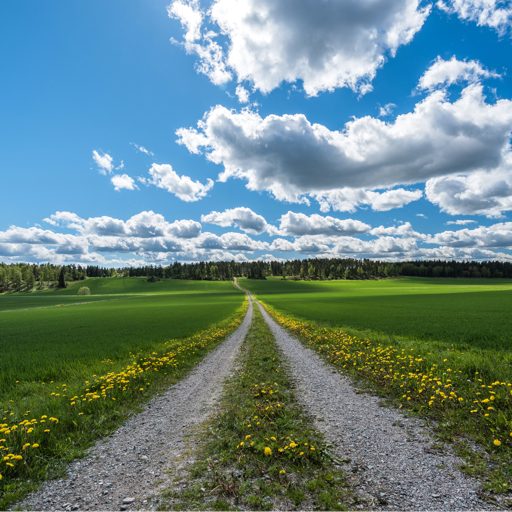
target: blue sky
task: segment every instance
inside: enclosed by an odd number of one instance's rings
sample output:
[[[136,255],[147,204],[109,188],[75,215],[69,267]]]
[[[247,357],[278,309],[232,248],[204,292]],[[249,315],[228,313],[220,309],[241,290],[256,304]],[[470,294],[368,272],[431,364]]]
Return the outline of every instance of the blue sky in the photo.
[[[6,0],[0,4],[0,113],[0,165],[2,199],[0,203],[0,261],[69,262],[114,266],[169,263],[173,261],[279,259],[334,256],[394,260],[423,259],[512,259],[512,159],[509,142],[512,125],[511,39],[512,5],[491,0],[453,0],[435,3],[412,0],[303,0],[300,10],[292,0],[139,1],[117,2],[21,2]]]

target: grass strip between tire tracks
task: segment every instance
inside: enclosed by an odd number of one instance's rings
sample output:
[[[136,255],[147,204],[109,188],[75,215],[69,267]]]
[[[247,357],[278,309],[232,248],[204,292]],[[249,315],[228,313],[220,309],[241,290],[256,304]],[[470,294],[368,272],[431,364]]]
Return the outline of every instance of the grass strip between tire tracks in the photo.
[[[274,338],[256,306],[252,325],[242,346],[234,374],[227,383],[213,417],[204,424],[197,435],[196,460],[187,470],[185,476],[177,481],[175,486],[164,493],[160,510],[212,510],[249,509],[253,510],[292,509],[346,510],[355,506],[359,501],[351,491],[343,471],[335,467],[335,463],[347,462],[335,459],[323,437],[312,425],[312,421],[297,402],[294,395],[294,386],[281,360],[281,355]]]
[[[422,354],[416,350],[381,344],[378,340],[357,337],[340,329],[323,327],[307,322],[285,316],[262,303],[266,310],[279,324],[326,360],[339,371],[363,381],[362,385],[382,397],[390,398],[399,408],[435,421],[434,428],[440,442],[438,448],[442,451],[444,442],[449,442],[465,462],[459,469],[480,479],[486,491],[499,494],[508,493],[512,490],[512,382],[491,381],[477,366],[468,375],[463,353],[441,354],[428,352],[428,342]],[[485,450],[474,450],[470,442],[475,442]],[[485,493],[484,499],[493,500],[492,494]]]
[[[185,377],[202,359],[240,326],[247,312],[248,304],[247,299],[234,315],[210,328],[183,339],[170,340],[162,344],[158,352],[130,354],[130,359],[115,364],[109,360],[103,361],[106,366],[104,375],[92,375],[89,381],[60,386],[44,402],[41,395],[29,396],[33,403],[22,417],[14,403],[11,411],[8,407],[0,418],[0,510],[4,510],[12,503],[20,500],[30,492],[36,489],[41,481],[64,476],[66,463],[86,454],[85,450],[98,439],[112,432],[150,398]]]

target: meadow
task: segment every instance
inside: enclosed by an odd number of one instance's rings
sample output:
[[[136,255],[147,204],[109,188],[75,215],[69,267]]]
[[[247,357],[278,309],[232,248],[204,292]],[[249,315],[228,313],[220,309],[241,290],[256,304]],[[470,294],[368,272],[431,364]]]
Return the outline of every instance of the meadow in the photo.
[[[464,470],[481,478],[487,489],[496,492],[509,492],[512,488],[512,355],[510,305],[512,283],[500,280],[459,280],[404,278],[396,280],[343,282],[288,282],[276,280],[258,281],[241,280],[241,285],[252,291],[277,321],[344,373],[355,377],[363,388],[392,399],[398,407],[434,419],[440,440],[452,443],[459,454],[466,459]],[[466,442],[467,437],[487,450],[486,456],[476,451]]]
[[[512,280],[482,279],[442,279],[403,277],[404,278],[373,281],[285,281],[278,278],[269,278],[265,281],[240,279],[240,283],[257,297],[283,314],[315,322],[320,325],[349,328],[356,330],[445,343],[462,349],[473,347],[496,350],[510,351],[512,347],[510,336],[512,325]]]
[[[123,361],[134,351],[151,351],[159,344],[173,338],[182,338],[231,316],[243,301],[243,294],[233,288],[231,282],[170,282],[149,283],[140,278],[106,279],[87,279],[92,295],[83,297],[76,295],[79,286],[70,287],[64,291],[46,292],[36,295],[12,295],[0,296],[0,383],[0,400],[23,382],[70,380],[80,379],[101,371],[101,360]],[[96,290],[101,290],[104,295],[95,296]],[[75,287],[74,296],[68,295]],[[121,290],[132,295],[121,295]]]
[[[80,455],[91,442],[110,431],[156,392],[181,378],[211,350],[239,325],[245,313],[245,295],[228,282],[189,282],[165,281],[150,283],[140,278],[104,279],[98,278],[85,281],[92,293],[101,290],[101,295],[77,296],[78,285],[62,291],[0,295],[0,411],[0,452],[5,454],[0,461],[0,509],[18,499],[33,487],[38,480],[56,475],[62,468],[62,463]]]

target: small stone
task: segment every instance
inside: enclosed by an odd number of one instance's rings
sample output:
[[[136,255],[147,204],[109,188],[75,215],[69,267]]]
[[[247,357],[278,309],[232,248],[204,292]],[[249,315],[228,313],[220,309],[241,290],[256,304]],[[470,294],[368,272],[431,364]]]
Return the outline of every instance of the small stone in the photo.
[[[132,498],[131,497],[123,499],[123,505],[127,505],[133,503],[135,500],[135,498]]]
[[[144,456],[141,457],[142,460],[149,460],[149,458],[148,457],[144,455]]]

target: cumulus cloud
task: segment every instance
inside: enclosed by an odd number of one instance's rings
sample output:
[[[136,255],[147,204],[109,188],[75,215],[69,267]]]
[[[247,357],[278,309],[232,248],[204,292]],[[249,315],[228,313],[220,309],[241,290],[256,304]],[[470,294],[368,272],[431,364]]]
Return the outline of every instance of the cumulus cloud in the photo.
[[[444,211],[452,215],[484,215],[490,218],[502,216],[504,211],[512,211],[512,155],[506,155],[504,164],[496,169],[488,171],[478,171],[463,175],[454,175],[427,180],[425,193],[428,200],[437,205]]]
[[[213,187],[214,183],[211,179],[208,179],[206,184],[202,184],[198,181],[194,181],[189,177],[184,175],[180,176],[174,171],[171,165],[165,164],[153,164],[149,171],[151,179],[139,178],[139,181],[147,185],[151,184],[164,189],[173,194],[180,199],[186,202],[194,202],[199,200],[206,196],[208,191]]]
[[[395,104],[391,103],[389,103],[379,109],[379,117],[383,117],[388,116],[392,114],[393,110],[396,106]]]
[[[214,211],[209,214],[201,216],[201,222],[218,225],[222,227],[236,226],[248,233],[255,234],[260,234],[267,230],[269,226],[264,218],[254,212],[249,208],[243,207],[239,207],[234,209],[228,209],[223,212],[218,212]]]
[[[512,222],[497,223],[488,227],[466,228],[432,234],[417,233],[408,222],[388,227],[381,226],[373,228],[359,221],[289,212],[280,218],[280,229],[271,234],[280,235],[271,242],[255,240],[245,233],[226,232],[219,236],[209,232],[201,233],[201,224],[191,220],[166,221],[162,215],[149,211],[138,214],[125,221],[105,216],[83,219],[70,212],[58,212],[48,218],[50,225],[75,229],[78,234],[65,234],[39,228],[22,228],[14,226],[0,233],[0,261],[31,261],[74,262],[121,265],[130,260],[136,265],[142,262],[165,263],[172,259],[184,261],[224,260],[249,261],[248,255],[254,255],[253,259],[264,258],[271,252],[287,257],[298,253],[305,256],[375,258],[391,261],[418,259],[495,259],[512,261],[512,256],[506,252],[512,250]],[[233,215],[227,210],[228,216],[215,219],[225,227],[229,219],[238,219],[241,215]],[[362,234],[370,234],[375,239],[359,238]],[[129,260],[118,258],[116,254],[127,255]]]
[[[185,32],[182,44],[188,53],[195,53],[198,57],[197,71],[207,75],[214,84],[230,81],[235,74],[240,82],[246,80],[265,94],[285,83],[302,80],[307,95],[314,96],[320,92],[341,87],[348,87],[362,94],[371,90],[371,81],[389,56],[393,57],[400,46],[408,44],[421,28],[430,11],[430,6],[420,7],[420,0],[322,0],[304,0],[298,5],[294,0],[216,0],[207,12],[202,10],[197,0],[173,0],[168,9],[169,16],[180,21]],[[216,31],[201,28],[206,19]],[[214,40],[219,36],[228,40],[224,46]]]
[[[481,84],[469,84],[456,101],[451,102],[446,91],[434,91],[416,105],[413,112],[398,116],[393,123],[369,116],[349,121],[341,131],[333,131],[320,124],[313,124],[302,114],[263,117],[247,108],[238,113],[216,105],[198,124],[198,128],[181,129],[177,131],[178,143],[185,145],[192,153],[204,152],[207,159],[224,167],[218,179],[226,180],[232,177],[246,179],[249,190],[268,190],[279,200],[294,202],[304,201],[305,194],[315,197],[329,205],[335,199],[340,210],[350,210],[356,202],[352,196],[362,197],[378,210],[386,210],[420,198],[422,191],[392,190],[378,196],[364,192],[422,182],[436,178],[477,171],[491,171],[502,165],[509,150],[509,141],[512,124],[512,101],[504,99],[487,104]],[[347,189],[363,189],[357,192]]]
[[[465,225],[478,222],[475,220],[457,220],[455,221],[450,221],[446,222],[446,225]]]
[[[463,229],[455,231],[447,231],[437,234],[430,238],[429,243],[439,244],[443,246],[459,248],[476,248],[491,249],[496,248],[507,249],[512,247],[512,222],[500,223],[485,227],[480,227],[473,229]]]
[[[466,82],[475,83],[487,78],[498,78],[501,76],[495,72],[489,71],[484,68],[479,61],[474,60],[468,61],[460,61],[454,56],[447,61],[438,56],[435,62],[423,75],[420,79],[418,85],[418,89],[429,90],[431,91],[438,87],[449,86],[455,83]]]
[[[149,211],[145,211],[131,217],[126,221],[106,216],[84,219],[71,212],[58,212],[44,220],[52,224],[77,230],[83,235],[95,235],[107,237],[133,237],[146,238],[168,236],[180,238],[197,238],[201,232],[201,223],[191,220],[177,220],[171,223],[167,222],[163,215]]]
[[[366,233],[371,229],[371,226],[360,221],[351,219],[338,219],[328,216],[323,216],[316,214],[310,216],[300,213],[295,213],[290,211],[282,216],[279,221],[280,225],[279,232],[280,235],[298,237],[306,235],[325,235],[342,236]]]
[[[398,236],[411,239],[418,240],[427,240],[429,236],[415,231],[414,231],[410,222],[406,222],[398,226],[393,226],[385,228],[384,226],[373,228],[369,234],[380,237],[387,236]]]
[[[240,83],[236,88],[235,94],[236,94],[240,103],[248,103],[250,94]]]
[[[115,175],[111,177],[111,181],[114,186],[116,191],[121,191],[119,190],[124,189],[133,190],[138,189],[138,187],[133,179],[129,176],[125,174],[120,175]]]
[[[375,211],[387,211],[396,208],[400,208],[409,203],[420,199],[423,195],[422,190],[406,190],[401,188],[380,192],[351,188],[344,188],[312,194],[309,194],[319,202],[321,212],[328,212],[331,208],[335,211],[348,212],[355,212],[357,207],[361,205],[369,205]]]
[[[98,167],[99,172],[104,175],[108,173],[112,173],[114,167],[113,162],[113,158],[109,154],[105,154],[101,155],[95,150],[93,150],[93,158],[95,162]]]
[[[509,2],[505,2],[501,0],[439,0],[436,5],[449,14],[457,14],[460,19],[477,23],[478,26],[487,26],[497,31],[500,35],[504,35],[509,32],[512,24],[512,7]]]
[[[215,235],[211,233],[203,233],[199,238],[196,244],[198,248],[207,249],[219,249],[235,251],[245,251],[252,252],[256,250],[268,250],[269,244],[266,242],[256,241],[245,234],[229,232],[231,233],[225,233],[220,236]]]

